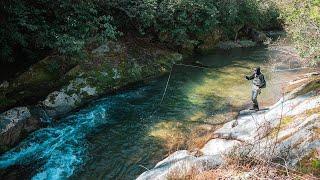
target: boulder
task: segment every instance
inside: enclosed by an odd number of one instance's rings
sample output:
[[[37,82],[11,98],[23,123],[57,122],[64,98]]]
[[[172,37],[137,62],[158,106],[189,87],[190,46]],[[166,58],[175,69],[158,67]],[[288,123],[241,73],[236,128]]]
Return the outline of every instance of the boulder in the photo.
[[[75,109],[87,101],[91,98],[97,96],[98,93],[95,87],[91,87],[88,82],[89,81],[85,78],[77,78],[75,79],[70,81],[70,83],[66,86],[62,88],[58,91],[55,91],[49,94],[44,101],[41,102],[41,104],[42,108],[46,111],[50,118],[51,117],[57,117],[61,115],[65,114]]]
[[[60,56],[49,56],[39,61],[31,66],[24,72],[20,74],[16,77],[7,81],[3,82],[0,86],[0,111],[5,111],[13,107],[23,106],[27,103],[30,104],[34,104],[45,97],[51,92],[55,89],[60,87],[67,82],[64,76],[66,72],[77,64],[76,60],[72,58],[68,59]]]
[[[39,128],[40,124],[39,120],[31,115],[30,111],[28,107],[18,107],[11,109],[1,114],[0,115],[0,147],[1,145],[0,151],[4,151],[5,150],[9,147],[14,145],[24,136],[28,133],[29,133]]]
[[[51,93],[47,96],[47,97],[42,103],[43,107],[50,117],[55,117],[66,113],[76,108],[76,104],[80,102],[81,101],[80,97],[76,94],[68,94],[63,91],[55,91]]]

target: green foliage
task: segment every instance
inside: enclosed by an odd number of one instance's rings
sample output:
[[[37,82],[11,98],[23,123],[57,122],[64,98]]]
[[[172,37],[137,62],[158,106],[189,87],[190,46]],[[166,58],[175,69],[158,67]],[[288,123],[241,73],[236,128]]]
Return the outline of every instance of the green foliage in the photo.
[[[63,55],[71,56],[78,55],[91,45],[106,39],[115,39],[121,34],[131,32],[139,36],[149,36],[159,41],[175,46],[194,45],[199,43],[199,37],[214,30],[221,30],[228,37],[234,36],[240,28],[245,25],[249,25],[254,28],[262,29],[272,25],[277,19],[277,11],[271,5],[264,6],[257,0],[219,0],[215,1],[201,0],[181,0],[177,1],[169,0],[58,0],[54,1],[46,0],[13,0],[1,2],[1,12],[3,12],[0,22],[5,25],[0,27],[0,38],[1,60],[13,60],[14,55],[20,52],[21,49],[28,49],[34,51],[48,49]]]
[[[209,32],[213,29],[218,25],[217,15],[218,11],[214,3],[204,0],[187,0],[175,1],[165,0],[159,4],[159,11],[157,15],[157,21],[154,25],[154,27],[159,34],[166,34],[168,35],[167,39],[178,44],[182,44],[186,41],[191,41],[192,44],[199,35]]]
[[[98,12],[96,3],[94,1],[84,0],[58,0],[54,1],[46,0],[13,0],[1,2],[1,12],[3,12],[1,19],[0,38],[1,60],[6,60],[12,58],[16,51],[22,48],[27,48],[40,50],[43,49],[53,49],[64,55],[78,55],[85,47],[85,45],[93,39],[98,40],[102,40],[106,38],[115,38],[117,32],[115,28],[111,25],[112,19],[110,16],[101,14]]]
[[[216,3],[219,8],[220,14],[219,20],[222,28],[225,32],[227,36],[231,38],[237,33],[239,29],[246,25],[252,27],[259,29],[267,29],[275,27],[279,27],[278,21],[277,19],[279,16],[278,10],[276,8],[272,3],[267,4],[263,4],[259,1],[255,0],[247,0],[243,1],[233,0],[220,0]]]
[[[315,65],[320,63],[320,0],[294,0],[289,2],[288,0],[284,0],[277,2],[278,6],[281,11],[281,18],[285,20],[286,25],[286,29],[289,35],[294,42],[302,57],[304,57],[311,65]]]
[[[123,12],[128,18],[125,24],[131,24],[143,35],[150,33],[155,36],[158,40],[169,43],[173,43],[176,45],[187,44],[185,43],[197,44],[199,36],[200,36],[217,29],[222,30],[226,36],[231,37],[235,35],[239,29],[246,25],[260,29],[268,28],[277,25],[279,13],[273,4],[263,4],[257,0],[246,0],[242,1],[234,0],[220,0],[216,1],[200,0],[181,0],[177,1],[167,0],[108,0],[104,2],[104,9],[113,9],[114,12]]]

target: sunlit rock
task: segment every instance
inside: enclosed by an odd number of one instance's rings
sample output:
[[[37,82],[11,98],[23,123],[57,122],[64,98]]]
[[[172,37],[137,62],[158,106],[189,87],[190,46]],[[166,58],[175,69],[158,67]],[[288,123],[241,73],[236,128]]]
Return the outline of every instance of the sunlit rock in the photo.
[[[239,141],[235,140],[217,139],[213,139],[204,145],[204,146],[201,150],[201,152],[205,155],[218,155],[225,154],[231,151],[234,147],[239,145],[240,143]]]
[[[183,151],[177,151],[165,159],[160,162],[151,170],[145,172],[138,177],[137,180],[147,180],[151,179],[156,180],[163,180],[168,179],[171,177],[176,177],[182,174],[184,174],[190,171],[191,170],[198,171],[202,171],[207,169],[216,167],[223,163],[221,156],[206,156],[196,157],[192,155],[187,151],[185,150],[181,150]]]

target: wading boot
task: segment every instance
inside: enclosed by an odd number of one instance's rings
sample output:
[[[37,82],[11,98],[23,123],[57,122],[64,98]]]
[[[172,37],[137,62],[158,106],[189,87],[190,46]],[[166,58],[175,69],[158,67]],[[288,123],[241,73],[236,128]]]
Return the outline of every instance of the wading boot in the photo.
[[[252,110],[259,111],[259,106],[255,105],[253,107],[248,110]]]

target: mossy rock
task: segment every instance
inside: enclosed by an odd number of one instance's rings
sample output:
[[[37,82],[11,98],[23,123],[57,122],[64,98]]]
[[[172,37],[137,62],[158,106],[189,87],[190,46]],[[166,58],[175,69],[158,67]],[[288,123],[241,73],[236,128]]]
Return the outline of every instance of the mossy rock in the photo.
[[[59,56],[51,56],[46,58],[31,66],[28,71],[25,72],[19,76],[10,83],[11,84],[18,86],[35,85],[49,81],[56,80],[58,79],[72,67],[76,65],[76,60],[72,59],[68,60],[66,58]]]
[[[13,106],[23,105],[36,103],[39,100],[47,95],[55,89],[60,87],[67,82],[64,76],[70,69],[78,63],[79,59],[67,59],[63,57],[59,56],[50,56],[40,61],[33,65],[26,71],[14,79],[9,81],[9,86],[0,90],[1,98],[0,106],[0,110],[5,110]]]

